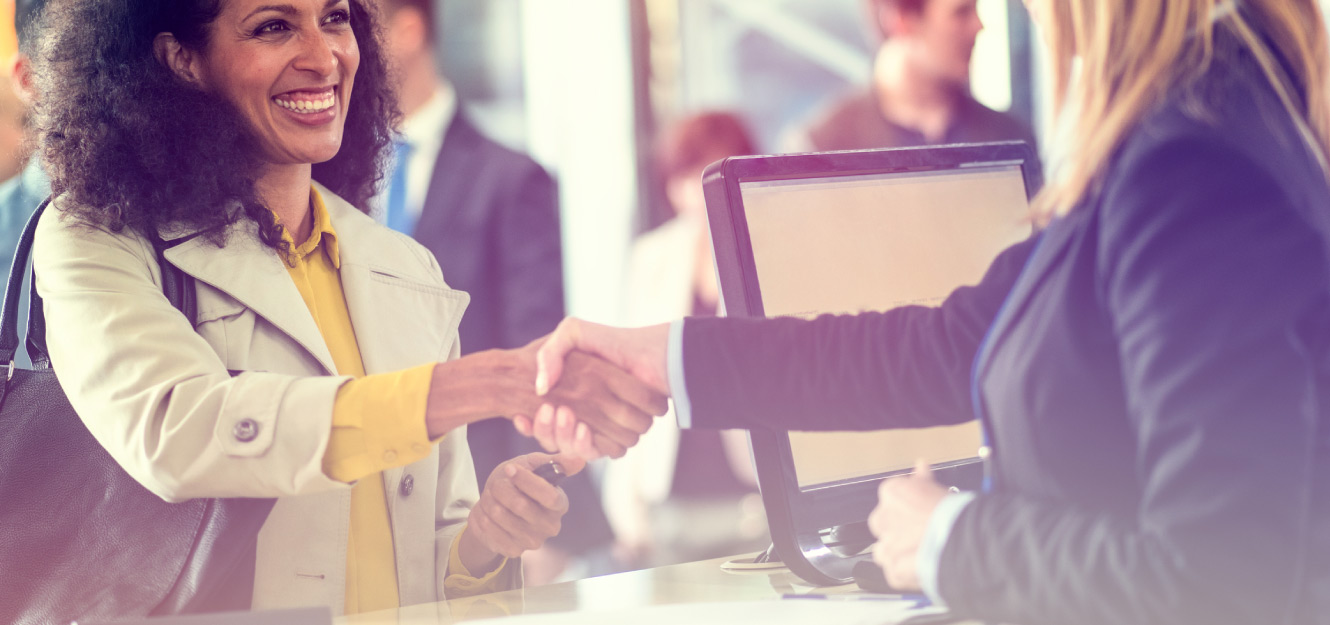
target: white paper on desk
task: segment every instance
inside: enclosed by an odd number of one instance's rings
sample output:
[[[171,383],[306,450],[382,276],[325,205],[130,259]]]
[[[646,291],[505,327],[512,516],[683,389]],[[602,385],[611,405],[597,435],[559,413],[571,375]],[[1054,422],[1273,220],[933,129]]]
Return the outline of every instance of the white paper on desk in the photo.
[[[604,611],[585,611],[517,616],[495,620],[506,625],[717,625],[748,622],[778,625],[785,623],[807,625],[893,625],[910,616],[941,612],[935,608],[914,608],[914,601],[842,601],[798,599],[733,602],[690,603]]]

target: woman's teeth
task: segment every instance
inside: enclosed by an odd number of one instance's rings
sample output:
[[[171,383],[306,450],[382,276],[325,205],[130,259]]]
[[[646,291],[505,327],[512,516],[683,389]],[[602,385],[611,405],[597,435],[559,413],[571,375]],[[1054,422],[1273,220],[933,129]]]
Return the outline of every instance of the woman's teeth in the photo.
[[[288,110],[299,113],[318,113],[326,111],[332,108],[336,102],[335,96],[331,94],[323,98],[314,100],[291,100],[279,98],[273,98],[277,105]]]

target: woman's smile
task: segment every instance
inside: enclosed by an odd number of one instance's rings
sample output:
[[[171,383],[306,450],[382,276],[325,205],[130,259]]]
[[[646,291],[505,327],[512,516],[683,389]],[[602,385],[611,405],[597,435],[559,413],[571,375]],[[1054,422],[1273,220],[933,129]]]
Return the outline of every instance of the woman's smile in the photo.
[[[302,124],[313,125],[323,125],[337,120],[337,110],[339,103],[339,93],[336,85],[323,88],[294,90],[271,97],[272,102],[286,113],[289,118]]]

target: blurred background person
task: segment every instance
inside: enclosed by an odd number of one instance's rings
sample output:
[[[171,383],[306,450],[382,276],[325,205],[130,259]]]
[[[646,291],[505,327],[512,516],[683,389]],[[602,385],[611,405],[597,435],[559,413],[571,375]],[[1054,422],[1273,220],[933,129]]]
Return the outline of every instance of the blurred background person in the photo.
[[[32,138],[28,121],[28,109],[35,96],[32,86],[31,63],[30,57],[36,38],[33,28],[35,18],[46,4],[46,0],[18,0],[12,4],[17,46],[13,51],[8,68],[8,87],[0,86],[0,175],[5,181],[0,187],[0,257],[7,261],[12,257],[23,227],[31,213],[50,192],[50,183],[44,172],[39,158],[33,157],[35,143]]]
[[[627,568],[642,568],[732,555],[766,548],[769,537],[745,431],[680,430],[671,414],[660,420],[622,460],[606,464],[604,500],[616,535],[616,556]],[[657,177],[675,214],[668,222],[640,237],[633,246],[626,285],[625,324],[631,326],[653,325],[685,316],[715,316],[721,309],[701,176],[707,165],[727,157],[754,154],[753,141],[743,121],[731,112],[703,112],[684,118],[661,134],[655,153]]]
[[[0,261],[8,271],[24,226],[33,212],[51,192],[50,182],[38,154],[33,153],[36,145],[29,118],[29,109],[35,100],[31,57],[37,38],[37,19],[47,0],[18,0],[13,4],[16,44],[9,68],[8,88],[0,86],[0,165],[6,179],[0,186]],[[20,293],[18,327],[25,328],[28,314],[29,290],[24,288]],[[26,349],[19,349],[15,355],[17,366],[26,367],[32,363]]]
[[[9,180],[18,174],[26,161],[30,151],[25,141],[24,122],[26,115],[26,105],[15,90],[0,88],[0,180]]]
[[[0,180],[7,180],[17,175],[26,159],[29,150],[24,141],[24,120],[26,108],[18,93],[7,89],[0,88]],[[17,34],[16,29],[15,0],[0,1],[0,59],[4,59],[4,65],[0,65],[6,73],[12,74],[9,70],[9,65],[16,59],[18,52]]]
[[[385,191],[378,197],[381,213],[387,226],[414,237],[435,255],[452,287],[470,293],[471,302],[459,328],[463,354],[520,347],[552,331],[565,314],[558,200],[556,182],[535,161],[484,136],[469,119],[438,62],[438,3],[433,0],[383,0],[387,49],[396,71],[401,109],[404,117]],[[606,551],[613,538],[598,495],[587,473],[571,477],[563,484],[572,506],[561,533],[541,551],[523,557],[528,584],[537,585],[557,579],[575,557]],[[516,434],[508,423],[470,425],[468,435],[477,475],[489,475],[499,464],[516,455],[539,450],[534,443]]]
[[[977,11],[977,0],[867,0],[870,17],[881,38],[873,65],[871,83],[866,87],[852,91],[814,115],[805,127],[796,130],[784,139],[784,151],[795,152],[880,148],[1022,139],[1035,146],[1034,136],[1026,126],[1012,116],[989,109],[970,94],[970,67],[976,39],[984,26]]]

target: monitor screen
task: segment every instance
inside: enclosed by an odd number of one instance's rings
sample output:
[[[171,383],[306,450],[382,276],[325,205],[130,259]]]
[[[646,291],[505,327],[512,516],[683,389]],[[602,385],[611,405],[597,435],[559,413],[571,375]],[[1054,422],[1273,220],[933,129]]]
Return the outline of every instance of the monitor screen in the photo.
[[[1027,238],[1032,232],[1025,180],[1019,163],[935,171],[740,182],[740,187],[764,314],[768,316],[811,317],[826,313],[843,314],[886,310],[905,305],[938,306],[956,287],[977,283],[996,256],[1007,247]],[[919,458],[937,466],[974,458],[981,441],[978,425],[974,422],[956,426],[863,433],[789,433],[798,486],[805,490],[879,477],[912,468]]]

